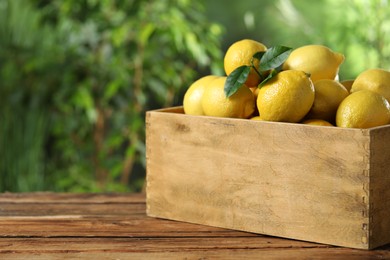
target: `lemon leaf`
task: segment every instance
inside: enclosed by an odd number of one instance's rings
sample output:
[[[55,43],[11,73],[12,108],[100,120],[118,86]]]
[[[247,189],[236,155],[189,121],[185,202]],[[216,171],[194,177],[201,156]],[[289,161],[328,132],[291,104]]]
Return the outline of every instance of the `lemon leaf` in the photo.
[[[224,92],[226,97],[228,98],[234,94],[246,81],[248,77],[251,67],[251,66],[244,65],[237,68],[232,72],[228,75],[224,86]]]
[[[261,59],[264,55],[266,52],[267,51],[260,51],[262,52],[258,52],[253,55],[253,58],[257,58],[255,59],[261,60]]]
[[[279,67],[284,63],[292,51],[292,48],[284,46],[276,46],[268,49],[261,57],[259,66],[259,70],[261,71],[265,71]]]
[[[265,85],[268,81],[278,74],[278,72],[281,70],[273,69],[268,75],[258,86],[258,88],[260,88]]]

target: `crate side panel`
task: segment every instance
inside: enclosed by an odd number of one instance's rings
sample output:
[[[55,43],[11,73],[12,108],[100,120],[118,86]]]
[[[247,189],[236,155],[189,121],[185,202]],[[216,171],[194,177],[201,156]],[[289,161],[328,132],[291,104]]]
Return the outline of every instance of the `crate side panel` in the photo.
[[[277,236],[366,249],[367,204],[367,193],[365,189],[367,157],[367,137],[358,131],[350,131],[343,129],[312,127],[288,124],[189,116],[177,114],[151,112],[147,132],[147,193],[148,215],[153,216]]]
[[[390,243],[390,127],[382,127],[371,131],[371,160],[370,171],[370,230],[371,228],[370,248],[374,248],[386,244]]]

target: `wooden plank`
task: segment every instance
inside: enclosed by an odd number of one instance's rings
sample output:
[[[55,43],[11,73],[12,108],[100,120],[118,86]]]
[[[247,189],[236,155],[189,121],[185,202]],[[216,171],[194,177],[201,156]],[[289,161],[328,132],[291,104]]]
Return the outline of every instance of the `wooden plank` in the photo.
[[[167,113],[163,111],[147,112],[146,122],[147,128],[147,207],[149,216],[156,216],[165,218],[278,236],[359,248],[368,248],[368,234],[366,228],[368,224],[368,203],[368,192],[365,187],[369,180],[367,175],[369,156],[369,135],[366,130],[308,126],[304,125],[182,115],[177,113]]]
[[[43,238],[35,239],[16,238],[5,241],[0,239],[0,259],[21,259],[48,258],[52,259],[75,258],[90,259],[95,258],[100,259],[104,258],[113,259],[232,259],[336,259],[382,259],[390,257],[390,252],[385,250],[377,251],[366,251],[326,246],[317,244],[298,242],[291,240],[273,238],[261,239],[249,237],[237,238],[212,237],[199,239],[195,238],[171,238],[167,239],[155,238],[146,239],[120,238],[105,239],[101,238],[65,238],[47,239]]]
[[[66,215],[66,213],[59,213],[59,215],[25,216],[18,216],[0,217],[0,237],[72,237],[76,236],[83,237],[174,237],[182,237],[191,236],[195,237],[216,236],[238,237],[245,236],[257,236],[256,234],[199,225],[153,218],[145,217],[145,213],[136,217],[127,217],[123,215],[113,216],[115,215],[94,215],[90,216],[82,215]]]
[[[63,259],[130,259],[134,260],[155,259],[165,260],[180,259],[192,260],[207,259],[224,260],[249,259],[288,259],[292,260],[311,259],[357,260],[384,259],[381,255],[367,255],[363,252],[352,252],[348,253],[335,249],[317,249],[313,250],[297,249],[284,250],[276,251],[275,249],[255,250],[246,249],[234,250],[227,249],[219,250],[198,250],[182,252],[172,252],[168,251],[160,252],[128,252],[125,248],[124,250],[110,251],[99,250],[93,251],[72,251],[64,249],[60,252],[56,251],[42,252],[22,252],[6,254],[4,259],[11,260],[15,259],[19,260],[24,259],[50,259],[52,260]]]
[[[143,251],[147,252],[156,251],[174,251],[178,252],[195,249],[207,250],[214,249],[253,249],[276,248],[330,248],[330,246],[312,243],[268,237],[269,238],[259,237],[211,237],[205,237],[200,239],[196,237],[166,238],[156,238],[152,237],[147,239],[131,238],[132,237],[120,238],[110,238],[110,240],[103,238],[80,238],[76,237],[68,238],[38,238],[34,239],[18,238],[9,239],[5,242],[0,241],[0,249],[8,248],[7,250],[19,251],[35,249],[39,247],[42,250],[63,250],[63,244],[71,245],[67,249],[82,250],[85,243],[91,244],[91,248],[99,248],[101,245],[106,244],[105,249],[111,249],[128,247],[129,252]]]
[[[370,197],[369,201],[370,209],[369,213],[370,217],[370,243],[372,248],[389,243],[390,239],[390,159],[390,132],[387,127],[379,127],[371,130],[370,161],[370,183],[369,185]]]
[[[145,203],[145,194],[139,193],[72,193],[61,193],[45,192],[23,193],[12,193],[6,192],[4,193],[0,193],[0,203],[32,203],[36,204],[49,202],[52,203],[78,203],[82,204],[89,203],[97,203],[101,204],[108,203]]]
[[[66,216],[70,215],[77,216],[104,215],[109,216],[114,214],[116,216],[120,215],[127,216],[136,216],[145,213],[145,203],[91,203],[86,202],[68,203],[49,202],[43,203],[42,202],[36,203],[0,203],[0,220],[2,216],[54,216],[60,214]]]

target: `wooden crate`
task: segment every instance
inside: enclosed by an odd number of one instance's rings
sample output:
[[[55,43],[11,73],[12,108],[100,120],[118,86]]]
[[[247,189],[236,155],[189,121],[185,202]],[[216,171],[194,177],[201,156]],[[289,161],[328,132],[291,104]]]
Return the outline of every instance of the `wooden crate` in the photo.
[[[388,166],[390,165],[390,125],[368,129],[352,129],[295,124],[185,115],[181,107],[146,112],[147,214],[150,216],[295,239],[354,248],[370,249],[390,243],[390,175]]]

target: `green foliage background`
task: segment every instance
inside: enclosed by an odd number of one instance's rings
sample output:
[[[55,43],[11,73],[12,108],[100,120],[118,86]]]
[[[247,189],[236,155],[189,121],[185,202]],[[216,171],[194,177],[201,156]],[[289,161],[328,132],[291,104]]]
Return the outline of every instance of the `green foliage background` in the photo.
[[[390,33],[390,0],[318,0],[314,1],[300,0],[260,0],[239,1],[227,0],[223,2],[225,9],[221,13],[221,1],[208,1],[206,9],[210,18],[221,24],[226,28],[222,44],[223,52],[237,39],[250,38],[263,42],[267,46],[283,45],[295,48],[309,44],[323,44],[336,51],[344,54],[346,59],[340,70],[340,79],[352,79],[365,69],[377,67],[390,69]]]
[[[378,67],[390,69],[389,2],[385,0],[320,0],[316,1],[296,0],[197,1],[183,0],[130,0],[126,1],[92,0],[0,0],[0,191],[30,191],[43,190],[89,192],[112,191],[138,191],[142,190],[145,173],[144,116],[147,110],[181,104],[183,93],[194,80],[205,74],[223,74],[222,59],[224,53],[230,44],[244,38],[253,38],[269,46],[280,45],[295,47],[307,44],[324,44],[337,51],[345,54],[346,60],[340,71],[340,79],[353,78],[366,68]]]
[[[204,70],[208,73],[220,73],[214,61],[220,60],[221,54],[219,45],[222,28],[206,19],[203,5],[185,0],[134,1],[88,0],[0,0],[0,139],[0,190],[16,191],[52,190],[57,191],[138,191],[142,189],[145,172],[144,115],[146,110],[180,103],[183,88],[198,76],[198,71]]]

